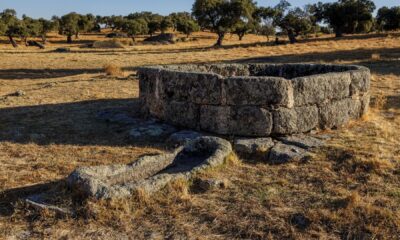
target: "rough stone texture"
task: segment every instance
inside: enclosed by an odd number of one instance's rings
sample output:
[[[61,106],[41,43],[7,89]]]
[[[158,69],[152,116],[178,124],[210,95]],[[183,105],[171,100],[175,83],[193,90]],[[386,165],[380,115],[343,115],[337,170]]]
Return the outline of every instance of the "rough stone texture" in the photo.
[[[268,162],[272,164],[281,164],[293,161],[300,160],[305,157],[307,152],[302,148],[297,147],[297,146],[282,144],[283,143],[277,143],[271,150],[269,156]]]
[[[230,112],[230,116],[228,116],[228,122],[229,130],[228,132],[234,135],[256,137],[268,136],[271,132],[273,124],[272,119],[272,114],[268,111],[262,108],[246,106],[247,107],[241,107],[234,109]]]
[[[138,73],[140,80],[140,98],[143,103],[144,112],[174,125],[226,135],[233,135],[253,137],[266,137],[272,135],[283,135],[308,132],[312,130],[338,127],[353,119],[357,119],[367,112],[369,103],[370,72],[367,68],[353,65],[299,64],[212,64],[210,65],[177,65],[148,67],[139,69]]]
[[[197,138],[202,136],[202,134],[198,132],[192,131],[182,130],[184,131],[177,132],[173,134],[169,137],[167,141],[169,144],[176,145],[183,145]]]
[[[231,108],[227,106],[217,106],[205,105],[201,107],[200,114],[200,124],[201,130],[212,132],[219,134],[228,134],[229,132],[229,119],[231,112]]]
[[[131,195],[140,190],[150,193],[160,190],[170,182],[179,179],[188,179],[196,173],[209,167],[214,167],[223,164],[225,160],[232,152],[232,148],[229,142],[220,138],[212,137],[200,137],[186,144],[184,148],[179,148],[172,153],[153,156],[145,156],[130,164],[126,165],[114,165],[91,167],[83,167],[76,170],[68,177],[67,182],[72,189],[83,196],[101,199],[123,198]]]
[[[301,106],[320,103],[334,99],[341,99],[350,97],[350,89],[349,87],[351,82],[350,73],[346,72],[342,72],[340,73],[332,73],[303,77],[292,79],[294,91],[294,102],[296,106]]]
[[[237,154],[242,157],[249,158],[253,158],[264,160],[268,157],[268,153],[270,149],[275,145],[274,141],[270,138],[244,138],[242,139],[236,139],[234,142],[234,149]]]
[[[287,81],[283,78],[271,77],[233,77],[227,79],[225,85],[226,96],[228,105],[242,106],[243,105],[272,105],[274,104],[289,107],[293,107],[293,89],[289,81]]]
[[[170,136],[172,133],[177,132],[176,128],[170,125],[164,124],[150,123],[152,124],[144,125],[132,128],[129,132],[129,137],[134,140],[152,140],[159,141],[164,139]]]
[[[283,137],[279,137],[278,140],[288,145],[291,145],[296,146],[301,148],[306,149],[316,148],[324,145],[324,141],[320,139],[310,136],[302,134],[298,134],[300,135],[295,135]]]
[[[273,113],[273,120],[274,124],[273,133],[276,134],[282,134],[284,135],[296,133],[307,132],[313,129],[318,126],[319,119],[318,110],[316,106],[313,105],[309,106],[290,108],[281,108]]]

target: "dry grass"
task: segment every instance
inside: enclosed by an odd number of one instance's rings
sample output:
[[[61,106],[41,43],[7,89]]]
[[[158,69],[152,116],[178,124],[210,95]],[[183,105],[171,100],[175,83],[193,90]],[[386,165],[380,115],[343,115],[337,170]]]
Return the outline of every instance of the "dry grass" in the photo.
[[[194,36],[197,41],[180,42],[174,45],[141,45],[129,46],[123,49],[100,49],[80,48],[84,44],[105,40],[101,35],[85,35],[73,44],[67,44],[63,38],[53,34],[46,50],[23,47],[14,49],[0,41],[0,167],[0,209],[0,238],[61,239],[181,239],[397,239],[400,231],[400,60],[400,35],[393,32],[389,38],[384,35],[356,35],[337,40],[325,35],[317,39],[301,40],[299,44],[274,46],[266,43],[266,39],[259,36],[248,36],[240,43],[235,36],[228,36],[225,48],[209,49],[215,40],[215,35],[197,32]],[[275,166],[251,162],[241,162],[233,154],[224,166],[204,172],[198,177],[205,178],[226,179],[229,183],[226,188],[197,193],[190,191],[192,182],[178,181],[151,197],[139,192],[130,199],[107,202],[88,201],[74,205],[79,214],[76,218],[60,219],[47,214],[31,211],[7,194],[19,188],[62,179],[78,166],[131,162],[142,154],[162,152],[166,146],[162,143],[139,144],[125,140],[125,132],[116,132],[94,118],[97,111],[112,108],[123,108],[133,115],[137,114],[138,81],[134,76],[123,82],[112,76],[104,78],[104,66],[110,63],[129,74],[134,74],[134,67],[143,65],[229,61],[242,61],[246,59],[273,62],[318,62],[359,64],[369,67],[373,73],[371,110],[364,120],[355,122],[346,128],[331,132],[335,136],[307,162]],[[302,216],[309,223],[303,228],[295,223],[293,216]],[[71,47],[72,53],[55,53],[51,51],[58,47]],[[18,90],[25,91],[25,96],[7,96]],[[59,195],[68,198],[68,191]]]
[[[115,64],[108,64],[104,66],[104,73],[105,71],[106,75],[116,77],[123,77],[124,75],[124,73],[121,67]]]

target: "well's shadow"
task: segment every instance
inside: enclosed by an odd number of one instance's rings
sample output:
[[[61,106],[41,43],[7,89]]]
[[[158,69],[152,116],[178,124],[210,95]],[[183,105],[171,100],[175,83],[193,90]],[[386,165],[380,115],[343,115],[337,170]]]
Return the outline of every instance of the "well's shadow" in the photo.
[[[139,112],[140,106],[139,99],[109,99],[68,103],[21,107],[4,108],[0,109],[0,141],[7,141],[21,143],[28,143],[33,142],[40,145],[57,144],[88,145],[123,146],[128,144],[133,145],[132,141],[126,138],[128,134],[125,132],[130,130],[129,126],[112,125],[103,121],[98,119],[98,113],[102,111],[110,110],[122,113],[133,118],[140,118]]]

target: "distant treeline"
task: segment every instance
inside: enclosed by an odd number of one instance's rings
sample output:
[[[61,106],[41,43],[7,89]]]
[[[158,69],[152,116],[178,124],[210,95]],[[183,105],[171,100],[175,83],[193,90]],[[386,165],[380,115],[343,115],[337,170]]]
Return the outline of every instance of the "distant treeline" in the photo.
[[[185,12],[172,13],[168,16],[164,16],[150,12],[133,13],[126,16],[97,16],[90,14],[83,15],[73,12],[60,17],[54,15],[51,20],[43,19],[34,19],[24,15],[22,19],[18,18],[15,9],[6,9],[0,13],[0,35],[7,36],[13,46],[17,48],[17,42],[13,39],[17,37],[26,43],[29,37],[41,37],[45,45],[48,32],[57,31],[61,34],[66,36],[67,42],[71,43],[73,38],[79,38],[79,33],[100,32],[102,28],[110,28],[114,31],[122,32],[133,39],[139,35],[152,35],[158,32],[164,33],[169,30],[177,31],[189,35],[197,31],[210,31],[218,34],[217,46],[221,45],[226,34],[237,34],[240,40],[249,33],[275,37],[277,29],[280,34],[287,35],[291,43],[295,43],[298,37],[321,33],[335,33],[336,37],[340,37],[344,34],[365,33],[376,31],[383,31],[396,30],[400,28],[400,7],[383,7],[379,9],[376,17],[372,16],[377,6],[370,0],[341,0],[331,3],[324,3],[308,4],[302,8],[294,7],[286,0],[282,0],[274,7],[266,7],[258,6],[254,0],[195,0],[191,13]]]

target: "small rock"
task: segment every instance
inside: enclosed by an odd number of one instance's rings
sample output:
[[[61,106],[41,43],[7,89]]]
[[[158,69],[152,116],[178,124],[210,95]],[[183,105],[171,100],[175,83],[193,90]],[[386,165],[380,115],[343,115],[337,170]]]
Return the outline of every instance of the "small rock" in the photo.
[[[71,49],[69,48],[58,48],[54,50],[54,52],[63,53],[71,52]]]
[[[286,144],[296,146],[305,149],[316,148],[324,145],[324,141],[311,136],[300,134],[299,135],[295,135],[283,137],[279,137],[278,140],[279,140]]]
[[[194,131],[183,130],[185,131],[180,131],[172,134],[168,139],[167,142],[172,145],[176,146],[179,145],[183,145],[190,141],[202,136],[202,134]]]
[[[301,213],[297,213],[292,215],[291,214],[289,221],[290,219],[290,223],[299,229],[304,230],[310,226],[311,222],[311,220],[306,217],[302,214]]]
[[[270,138],[254,138],[252,139],[236,139],[234,143],[234,148],[235,150],[240,156],[245,157],[261,157],[264,161],[266,157],[267,159],[267,154],[272,147],[274,146],[274,141]]]
[[[16,96],[17,97],[24,96],[27,94],[22,90],[17,90],[17,91],[11,94],[8,95],[11,96]]]
[[[194,180],[194,183],[197,188],[200,188],[197,190],[200,190],[204,192],[207,191],[214,189],[223,189],[227,187],[228,186],[228,182],[226,180],[212,179],[199,179],[199,178]]]
[[[174,127],[166,124],[149,124],[151,125],[146,125],[138,127],[136,127],[130,130],[129,135],[132,139],[139,140],[160,140],[164,139],[177,131],[178,130]]]
[[[303,149],[296,146],[283,144],[281,143],[277,143],[271,150],[269,156],[269,162],[273,164],[281,164],[286,163],[291,161],[300,160],[305,157],[307,152]]]

